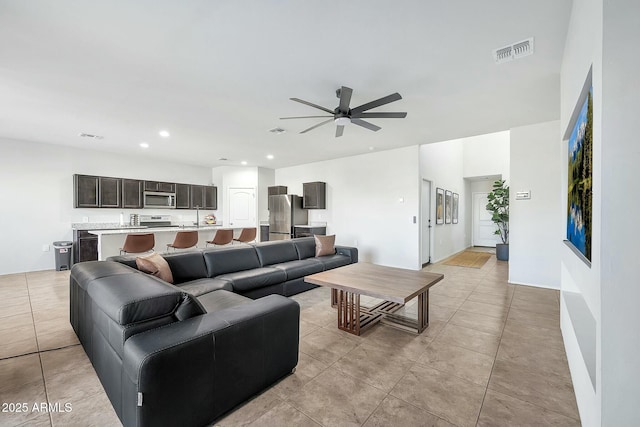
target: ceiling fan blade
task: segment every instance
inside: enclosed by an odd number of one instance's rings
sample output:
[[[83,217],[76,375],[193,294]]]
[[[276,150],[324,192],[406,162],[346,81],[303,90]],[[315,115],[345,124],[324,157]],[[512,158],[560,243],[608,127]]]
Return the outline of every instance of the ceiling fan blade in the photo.
[[[302,100],[298,98],[290,98],[290,100],[304,104],[318,109],[322,110],[331,114],[334,114],[334,111],[324,107],[311,103],[307,101]]]
[[[340,90],[340,94],[339,111],[343,112],[344,113],[348,112],[349,108],[349,106],[352,94],[352,89],[344,86],[342,86]]]
[[[405,112],[364,112],[362,113],[358,113],[354,114],[352,113],[351,117],[354,118],[405,118],[408,114]]]
[[[356,118],[351,118],[351,123],[355,124],[373,131],[377,131],[381,129],[381,127],[379,127],[369,122]]]
[[[343,125],[338,125],[336,128],[336,132],[335,137],[341,137],[343,135],[344,127]]]
[[[362,105],[352,109],[352,114],[357,113],[355,114],[374,108],[396,101],[402,99],[401,95],[398,93],[394,93],[392,94],[378,99]]]
[[[328,116],[324,115],[326,116],[304,116],[286,117],[282,117],[279,119],[294,119],[319,118],[334,117],[332,116]]]
[[[305,133],[316,128],[325,124],[333,121],[335,119],[331,118],[327,120],[313,126],[300,132],[300,134]]]

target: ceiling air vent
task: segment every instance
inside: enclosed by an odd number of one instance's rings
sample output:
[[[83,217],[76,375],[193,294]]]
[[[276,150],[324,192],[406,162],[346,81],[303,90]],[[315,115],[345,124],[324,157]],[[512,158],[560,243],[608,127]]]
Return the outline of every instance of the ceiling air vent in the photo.
[[[77,136],[84,138],[96,139],[100,140],[105,138],[102,136],[92,134],[82,133],[81,133]]]
[[[496,63],[501,63],[508,62],[520,58],[534,54],[534,38],[532,37],[522,41],[503,47],[493,50],[493,56]]]
[[[277,128],[270,129],[269,132],[276,134],[281,134],[286,132],[286,130],[279,127],[275,127]]]

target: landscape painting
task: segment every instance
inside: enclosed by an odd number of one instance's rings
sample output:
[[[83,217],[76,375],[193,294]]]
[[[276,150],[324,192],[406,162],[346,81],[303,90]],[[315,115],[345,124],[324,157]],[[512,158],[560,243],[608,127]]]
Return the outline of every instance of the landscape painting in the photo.
[[[445,194],[445,222],[446,224],[450,224],[452,219],[452,192],[446,189]]]
[[[593,153],[593,88],[589,89],[588,95],[582,106],[568,142],[568,182],[567,239],[587,260],[591,261],[592,219],[592,183]]]

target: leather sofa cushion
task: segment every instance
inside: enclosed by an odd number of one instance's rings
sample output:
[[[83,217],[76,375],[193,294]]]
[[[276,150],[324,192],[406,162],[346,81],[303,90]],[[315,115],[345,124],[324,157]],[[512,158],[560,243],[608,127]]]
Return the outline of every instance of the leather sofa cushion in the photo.
[[[243,292],[254,289],[283,282],[286,280],[286,275],[284,271],[276,268],[265,267],[263,268],[256,268],[248,270],[225,274],[217,277],[218,279],[222,279],[231,282],[234,291],[238,292]]]
[[[226,290],[219,290],[217,291],[208,293],[200,296],[198,299],[207,312],[210,313],[227,308],[244,304],[252,301],[251,299]]]
[[[266,242],[255,246],[255,249],[258,255],[262,267],[271,265],[299,259],[298,253],[294,244],[290,241],[275,241],[271,242]]]
[[[120,325],[123,325],[156,318],[173,314],[177,307],[181,304],[184,294],[172,286],[151,276],[132,271],[129,275],[118,275],[96,279],[88,290],[90,296],[99,309]]]
[[[233,290],[232,284],[225,280],[214,278],[204,278],[200,279],[194,280],[180,284],[179,287],[181,290],[186,292],[197,297],[215,291],[222,289],[229,291]]]
[[[351,263],[351,258],[346,255],[337,254],[332,255],[323,256],[315,258],[324,264],[326,270],[343,266],[347,265]]]
[[[308,258],[315,257],[315,237],[304,237],[302,238],[297,238],[292,240],[292,241],[298,252],[298,258],[302,260]]]
[[[163,255],[169,266],[173,275],[175,285],[202,278],[207,277],[207,269],[201,251],[189,251],[167,254]]]
[[[249,270],[261,267],[258,257],[255,250],[252,246],[244,246],[235,248],[217,248],[203,251],[203,255],[206,266],[207,274],[199,277],[208,277],[212,278],[223,274]]]
[[[309,259],[289,261],[284,263],[271,265],[271,267],[283,270],[286,274],[286,280],[296,279],[308,275],[324,271],[326,266],[318,259],[314,258],[309,258]]]
[[[71,277],[82,289],[86,290],[89,284],[94,280],[102,277],[120,275],[130,274],[134,272],[131,268],[119,263],[111,263],[100,261],[86,261],[88,262],[78,263],[73,266],[70,273]],[[135,267],[135,259],[133,259],[134,269]],[[82,266],[82,268],[73,268],[77,266]]]

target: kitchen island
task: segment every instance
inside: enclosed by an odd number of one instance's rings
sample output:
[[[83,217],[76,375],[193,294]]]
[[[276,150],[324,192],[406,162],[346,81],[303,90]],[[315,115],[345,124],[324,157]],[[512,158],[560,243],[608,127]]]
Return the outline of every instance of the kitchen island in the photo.
[[[119,255],[127,234],[136,233],[153,233],[155,236],[155,242],[154,251],[160,253],[167,252],[167,245],[173,242],[178,231],[198,231],[198,243],[196,248],[206,248],[206,241],[212,240],[215,234],[216,230],[223,228],[231,228],[217,224],[215,225],[187,226],[155,227],[137,227],[125,226],[121,228],[105,229],[93,229],[87,230],[89,233],[98,237],[98,260],[105,260],[109,257]],[[234,228],[234,237],[240,234],[241,228]]]

